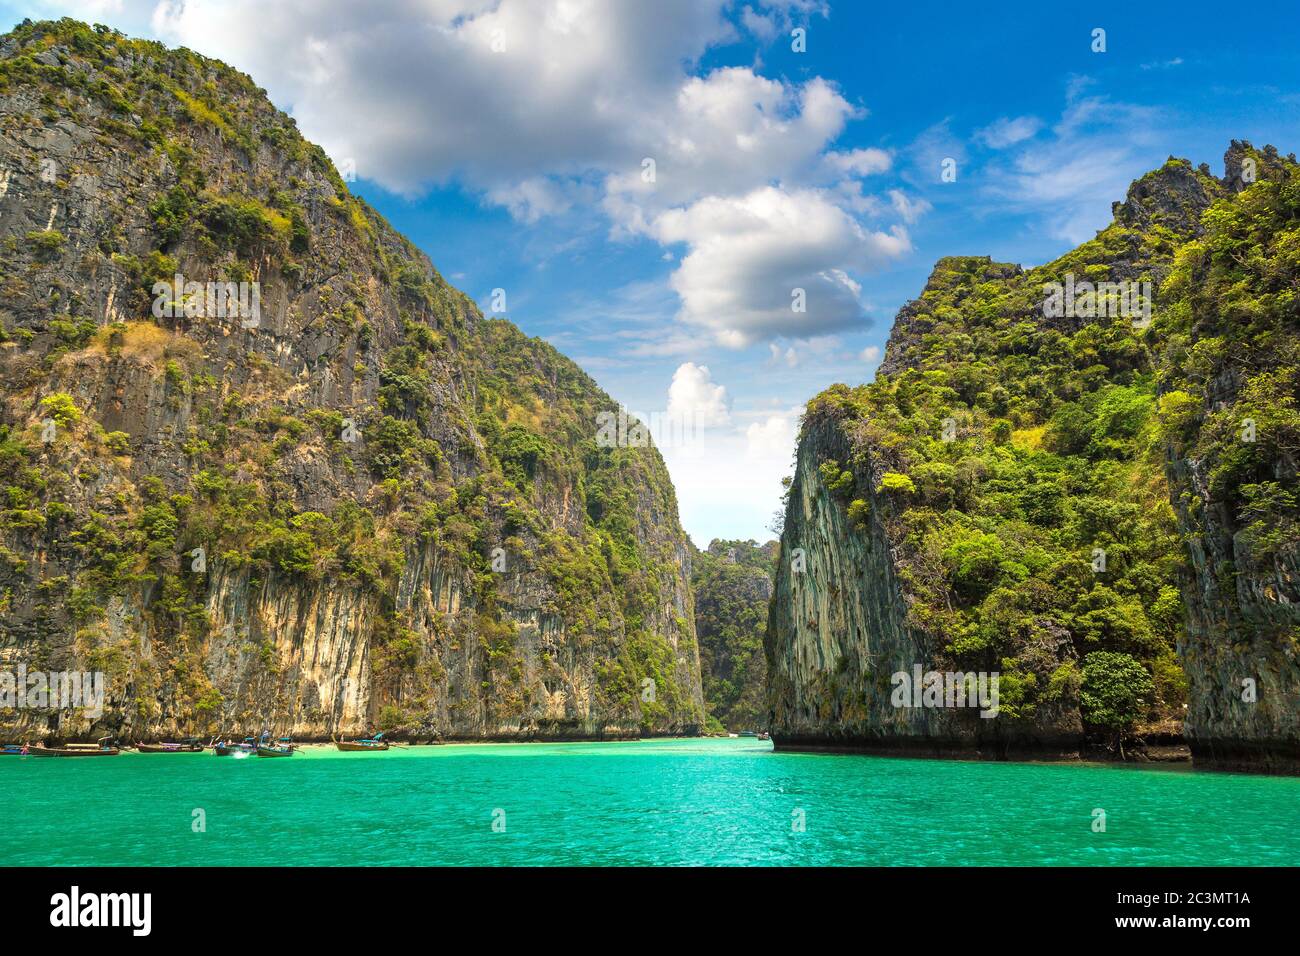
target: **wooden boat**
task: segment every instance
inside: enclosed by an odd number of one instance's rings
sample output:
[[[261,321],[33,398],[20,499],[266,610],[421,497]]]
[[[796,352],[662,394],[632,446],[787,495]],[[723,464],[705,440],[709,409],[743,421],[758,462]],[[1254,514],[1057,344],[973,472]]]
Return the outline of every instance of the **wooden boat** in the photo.
[[[385,741],[370,739],[359,739],[352,741],[335,741],[337,749],[343,752],[381,752],[389,749],[389,744]]]
[[[252,755],[256,753],[256,744],[253,737],[247,737],[240,743],[224,743],[214,740],[213,749],[216,756],[229,756],[240,754]]]
[[[46,757],[77,757],[112,756],[120,754],[120,748],[111,745],[112,738],[104,738],[95,744],[69,744],[61,748],[48,748],[43,746],[31,745],[29,749],[31,755]]]
[[[349,741],[334,740],[337,749],[342,752],[381,752],[389,749],[389,742],[383,739],[383,734],[381,733],[369,738],[362,738]]]
[[[0,750],[0,755],[16,755],[23,756],[29,754],[29,748],[25,745],[10,744],[12,745],[4,745]]]
[[[760,732],[756,735],[758,740],[771,740],[770,734],[764,732]]]
[[[262,757],[288,757],[293,756],[296,748],[288,737],[281,737],[278,744],[274,746],[263,744],[259,744],[256,749],[257,756]]]
[[[163,742],[152,744],[141,743],[136,745],[138,753],[191,753],[204,751],[206,748],[196,740],[192,739],[184,742]]]

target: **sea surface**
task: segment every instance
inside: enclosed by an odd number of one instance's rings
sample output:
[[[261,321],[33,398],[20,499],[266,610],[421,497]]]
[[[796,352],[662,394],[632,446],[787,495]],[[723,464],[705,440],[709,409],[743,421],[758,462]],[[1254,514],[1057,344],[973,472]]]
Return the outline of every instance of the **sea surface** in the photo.
[[[78,759],[0,757],[0,828],[9,836],[0,855],[2,865],[1112,865],[1300,865],[1300,779],[1194,771],[1188,768],[980,762],[774,753],[770,743],[742,738],[599,743],[451,745],[351,754],[316,746],[287,759],[216,757],[211,753]]]

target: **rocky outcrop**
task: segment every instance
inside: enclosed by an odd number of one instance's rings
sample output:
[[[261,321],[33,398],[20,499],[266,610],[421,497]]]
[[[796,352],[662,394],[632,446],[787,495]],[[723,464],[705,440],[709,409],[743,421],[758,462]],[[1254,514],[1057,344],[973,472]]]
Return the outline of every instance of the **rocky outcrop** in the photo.
[[[1293,245],[1299,193],[1294,159],[1234,141],[1221,179],[1174,158],[1132,185],[1110,228],[1055,262],[1029,270],[970,256],[939,260],[922,296],[899,311],[876,382],[858,387],[833,386],[808,404],[790,490],[766,640],[772,732],[778,748],[938,754],[1163,757],[1175,754],[1182,733],[1201,766],[1300,770],[1300,646],[1297,479],[1300,379]],[[896,674],[999,674],[1002,697],[997,717],[982,717],[972,708],[897,696]],[[1093,306],[1052,313],[1044,297],[1064,283],[1132,283],[1153,290],[1150,316]],[[1252,422],[1260,437],[1240,437]]]
[[[898,574],[906,568],[905,546],[899,547],[903,529],[894,501],[874,489],[889,468],[887,455],[869,455],[854,460],[855,490],[870,506],[866,525],[853,521],[844,508],[843,492],[829,490],[818,464],[852,458],[855,442],[844,430],[853,426],[825,406],[806,418],[801,434],[796,470],[790,489],[767,636],[771,724],[778,749],[852,751],[925,755],[1076,756],[1085,742],[1075,702],[1043,707],[1032,722],[1015,722],[980,716],[980,707],[896,707],[894,674],[953,670],[956,666],[944,649],[946,641],[916,624],[908,610],[913,598]],[[1069,643],[1045,630],[1041,642],[1049,672],[1072,656]]]
[[[245,75],[191,53],[64,21],[24,25],[0,40],[0,385],[0,655],[6,668],[101,671],[109,678],[104,715],[40,704],[0,713],[10,736],[151,736],[267,728],[314,738],[384,726],[428,738],[604,737],[695,732],[704,719],[687,550],[666,468],[654,447],[598,441],[599,416],[618,407],[577,365],[503,320],[489,320],[348,188],[332,165]],[[242,309],[214,300],[223,282],[248,283]]]
[[[1191,685],[1185,731],[1198,765],[1300,773],[1300,538],[1295,492],[1300,480],[1300,307],[1293,298],[1300,271],[1288,250],[1296,241],[1300,202],[1300,174],[1294,157],[1234,140],[1225,157],[1225,184],[1237,199],[1214,221],[1206,243],[1187,251],[1188,273],[1171,291],[1169,307],[1177,317],[1160,390],[1175,419],[1168,444],[1170,495],[1186,537],[1189,565],[1183,592],[1188,624],[1181,655]]]

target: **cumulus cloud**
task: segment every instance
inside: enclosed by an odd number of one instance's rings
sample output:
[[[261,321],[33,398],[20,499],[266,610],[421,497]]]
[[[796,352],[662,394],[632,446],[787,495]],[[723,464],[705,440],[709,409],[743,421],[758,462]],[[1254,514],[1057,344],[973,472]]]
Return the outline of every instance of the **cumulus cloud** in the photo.
[[[636,159],[610,174],[605,182],[609,197],[605,207],[618,224],[630,232],[644,231],[646,221],[658,211],[705,195],[742,192],[779,180],[814,181],[825,175],[840,178],[855,174],[855,168],[880,168],[881,159],[888,164],[888,155],[878,150],[853,151],[873,155],[840,160],[823,173],[823,151],[857,112],[831,84],[817,77],[797,87],[757,75],[748,68],[726,68],[685,80],[667,109],[642,111],[633,141],[642,144],[633,154]],[[646,160],[653,160],[652,175],[647,174]]]
[[[711,427],[729,424],[731,419],[726,387],[713,383],[709,367],[689,362],[680,365],[674,375],[668,391],[668,415],[676,420],[692,422],[700,427]]]
[[[863,176],[887,171],[892,166],[892,157],[886,150],[874,148],[827,153],[826,160],[829,166],[841,172]]]
[[[768,534],[767,527],[782,493],[781,479],[791,474],[801,407],[750,413],[740,417],[752,419],[747,423],[716,431],[706,447],[674,445],[661,449],[677,489],[683,524],[698,543],[719,536],[750,536],[762,541]]]
[[[745,433],[747,458],[776,462],[782,465],[788,464],[795,449],[799,419],[803,411],[801,406],[784,411],[767,415],[760,421],[755,421],[748,426]]]
[[[862,361],[867,362],[874,362],[879,360],[881,356],[881,351],[879,347],[874,345],[866,347],[862,350],[859,356]]]
[[[682,300],[681,320],[711,330],[720,344],[736,347],[778,336],[805,338],[852,326],[864,319],[859,285],[850,275],[868,271],[910,250],[910,240],[901,225],[886,231],[868,231],[820,190],[784,190],[769,186],[739,197],[708,197],[686,208],[667,211],[654,222],[653,233],[664,243],[685,243],[690,247],[670,281]],[[797,290],[802,290],[803,311],[797,311]]]
[[[152,17],[153,31],[165,40],[224,58],[259,79],[279,103],[289,103],[302,130],[333,156],[354,158],[359,174],[403,194],[453,179],[493,191],[544,175],[567,175],[594,170],[639,181],[641,159],[655,157],[669,200],[731,182],[780,175],[812,159],[855,111],[827,82],[816,77],[799,86],[761,77],[748,68],[730,68],[695,77],[688,70],[713,45],[736,38],[725,0],[470,0],[390,0],[382,4],[358,4],[351,0],[161,0]],[[770,20],[790,4],[770,4],[753,16]]]
[[[583,0],[545,3],[523,0],[394,0],[380,4],[358,4],[350,0],[279,0],[274,5],[250,0],[176,0],[159,4],[153,27],[162,38],[223,57],[258,78],[279,102],[290,104],[302,130],[334,156],[355,157],[359,174],[403,193],[455,177],[486,186],[633,159],[624,155],[639,117],[672,94],[682,79],[682,62],[693,62],[712,44],[732,34],[721,0],[666,0],[661,4]]]

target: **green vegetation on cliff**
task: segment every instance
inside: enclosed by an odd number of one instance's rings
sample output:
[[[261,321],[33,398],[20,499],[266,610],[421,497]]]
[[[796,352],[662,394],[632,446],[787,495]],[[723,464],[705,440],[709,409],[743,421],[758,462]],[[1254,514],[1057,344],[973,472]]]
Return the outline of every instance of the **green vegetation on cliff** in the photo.
[[[0,290],[4,295],[0,428],[0,625],[10,657],[70,667],[104,661],[113,674],[106,726],[140,734],[174,726],[199,731],[257,721],[310,734],[382,720],[441,735],[614,734],[684,731],[703,722],[691,602],[674,490],[655,449],[597,447],[596,416],[617,406],[572,361],[503,320],[489,320],[348,187],[330,162],[246,75],[192,53],[66,20],[25,24],[0,39],[0,162],[11,176],[0,237]],[[206,283],[257,283],[260,315],[213,310]],[[158,293],[178,273],[190,286]]]
[[[766,664],[763,652],[763,636],[766,625],[776,547],[775,540],[760,546],[753,541],[713,540],[705,552],[692,548],[692,586],[694,593],[704,699],[709,713],[709,726],[713,731],[728,730],[733,732],[766,728],[767,719],[765,696]]]
[[[907,600],[909,626],[931,637],[939,659],[959,670],[1001,671],[1001,719],[1029,727],[1044,713],[1077,713],[1086,730],[1180,730],[1189,686],[1176,653],[1187,644],[1188,526],[1178,518],[1202,504],[1171,484],[1166,465],[1180,455],[1205,468],[1212,497],[1230,512],[1241,550],[1275,570],[1279,553],[1294,561],[1297,540],[1296,453],[1300,446],[1296,285],[1297,168],[1293,160],[1234,143],[1224,181],[1177,159],[1133,184],[1112,225],[1059,260],[1028,270],[976,256],[939,261],[921,297],[900,311],[877,381],[857,387],[832,386],[808,404],[803,432],[830,423],[849,443],[848,459],[819,462],[820,479],[860,535],[876,524],[896,549],[895,571]],[[1153,310],[1045,310],[1051,284],[1151,282]],[[1230,563],[1215,570],[1229,595],[1240,569]],[[1275,625],[1296,634],[1294,615],[1277,612]],[[1243,421],[1251,420],[1260,440],[1242,441]],[[1238,175],[1242,166],[1254,166],[1260,181]],[[1213,401],[1231,380],[1231,402]]]

